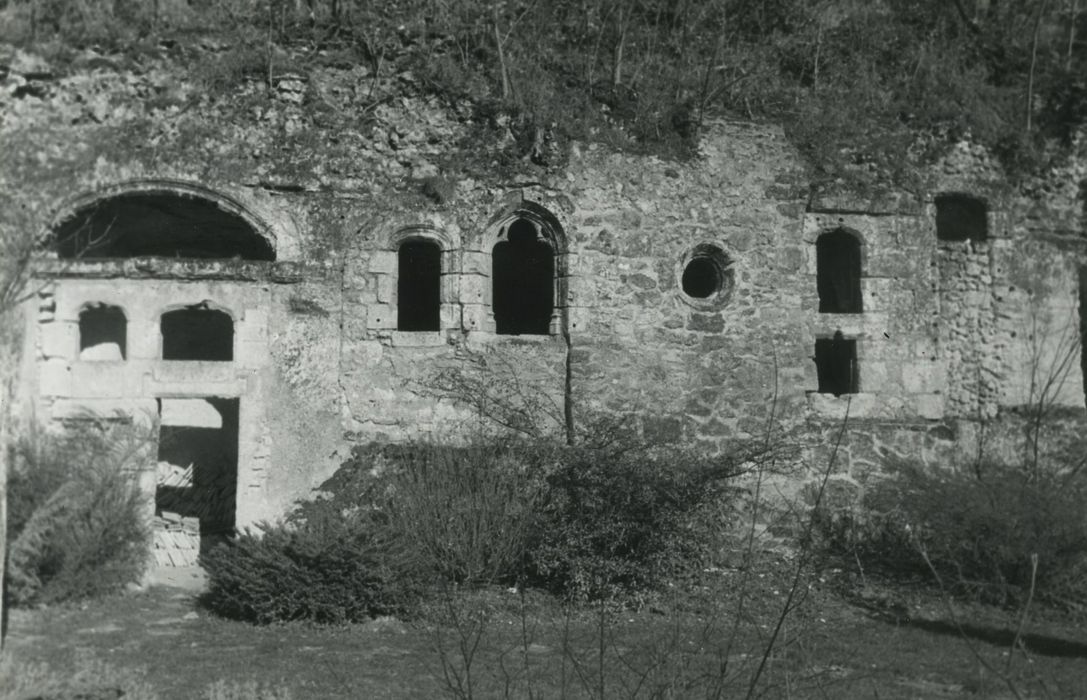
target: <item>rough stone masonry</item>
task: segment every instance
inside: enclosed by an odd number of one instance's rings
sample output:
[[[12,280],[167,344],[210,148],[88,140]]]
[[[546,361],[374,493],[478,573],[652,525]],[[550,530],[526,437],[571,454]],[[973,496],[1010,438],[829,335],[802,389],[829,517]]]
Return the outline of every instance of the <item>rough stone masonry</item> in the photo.
[[[358,442],[462,438],[480,411],[470,393],[491,391],[521,406],[520,429],[559,435],[599,415],[621,418],[652,442],[695,442],[710,450],[765,432],[770,418],[799,445],[802,469],[826,464],[835,434],[849,415],[833,478],[858,485],[894,455],[947,465],[984,447],[994,457],[1014,461],[1023,449],[1025,414],[1041,402],[1055,410],[1054,430],[1081,430],[1085,419],[1082,336],[1085,171],[1081,164],[1027,187],[1008,184],[985,156],[965,144],[925,175],[926,191],[873,196],[814,189],[806,166],[777,127],[721,120],[707,127],[697,159],[679,163],[576,143],[557,167],[488,163],[486,143],[471,153],[472,118],[434,100],[396,96],[395,76],[376,84],[391,96],[363,115],[357,103],[366,69],[327,67],[210,96],[165,58],[138,69],[89,53],[61,76],[39,57],[16,52],[0,93],[0,188],[33,218],[47,244],[34,264],[33,298],[26,303],[18,410],[26,420],[49,424],[93,416],[149,415],[160,427],[157,499],[159,564],[192,563],[195,550],[234,528],[277,516],[329,476]]]

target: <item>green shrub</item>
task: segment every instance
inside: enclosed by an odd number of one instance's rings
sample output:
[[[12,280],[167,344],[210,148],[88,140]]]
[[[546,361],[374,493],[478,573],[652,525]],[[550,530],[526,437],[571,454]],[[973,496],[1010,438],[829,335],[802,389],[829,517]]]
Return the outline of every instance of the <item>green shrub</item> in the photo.
[[[548,477],[548,492],[540,514],[536,537],[529,555],[534,581],[576,600],[633,596],[658,586],[702,563],[708,532],[695,524],[701,511],[710,504],[718,506],[727,492],[729,479],[740,473],[738,462],[724,458],[713,459],[678,450],[569,449],[563,451],[558,465]]]
[[[247,532],[200,557],[208,576],[208,589],[203,602],[215,612],[226,617],[263,623],[301,620],[331,624],[363,621],[377,615],[405,613],[417,594],[416,575],[410,558],[385,534],[369,513],[335,513],[327,508],[302,521],[296,517],[289,523],[260,525],[259,533]]]
[[[942,581],[953,593],[1001,603],[1023,599],[1032,581],[1032,555],[1037,555],[1036,596],[1081,605],[1087,601],[1087,489],[1087,475],[1072,472],[1058,473],[990,465],[974,470],[930,470],[914,464],[897,465],[894,476],[874,484],[855,508],[820,513],[821,534],[832,551],[856,555],[865,567],[895,576],[932,578],[926,555]]]
[[[20,442],[15,452],[8,485],[9,511],[7,590],[13,604],[22,605],[86,598],[115,591],[139,578],[147,562],[149,531],[145,510],[146,500],[138,485],[138,473],[149,461],[150,431],[134,424],[84,425],[60,435],[42,435]]]

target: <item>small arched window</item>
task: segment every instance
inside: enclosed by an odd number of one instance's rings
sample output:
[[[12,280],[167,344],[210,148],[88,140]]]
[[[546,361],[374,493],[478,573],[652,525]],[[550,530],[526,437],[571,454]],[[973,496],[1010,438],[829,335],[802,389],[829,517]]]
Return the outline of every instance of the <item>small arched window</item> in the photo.
[[[554,293],[555,261],[553,248],[541,235],[534,222],[518,217],[507,227],[504,239],[495,245],[492,255],[493,310],[497,333],[510,335],[529,334],[545,335],[549,333],[554,309]]]
[[[441,248],[436,242],[423,239],[409,239],[400,244],[398,252],[397,307],[397,329],[401,331],[440,331]]]
[[[817,287],[819,298],[819,313],[862,313],[861,278],[861,250],[860,239],[841,228],[821,235],[816,242],[817,276]]]
[[[988,240],[988,227],[987,204],[982,200],[965,194],[945,194],[935,197],[937,239],[943,241],[963,241],[968,240],[976,242]]]
[[[79,359],[86,361],[118,361],[126,359],[127,322],[124,313],[119,307],[102,304],[88,305],[79,313],[79,338],[80,346]]]
[[[162,350],[162,360],[214,361],[233,361],[234,334],[233,319],[225,312],[208,308],[205,304],[194,306],[164,313],[161,318]]]

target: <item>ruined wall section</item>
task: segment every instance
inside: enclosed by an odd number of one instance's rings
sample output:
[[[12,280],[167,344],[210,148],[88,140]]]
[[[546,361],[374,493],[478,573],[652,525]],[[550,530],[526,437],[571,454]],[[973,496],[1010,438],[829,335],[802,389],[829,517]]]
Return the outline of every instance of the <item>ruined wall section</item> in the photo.
[[[795,421],[802,411],[809,351],[800,284],[793,282],[803,276],[807,256],[800,236],[805,193],[803,169],[779,130],[722,122],[709,128],[700,159],[682,168],[661,161],[588,149],[571,159],[568,191],[577,208],[574,217],[576,261],[571,280],[574,387],[579,415],[630,416],[646,438],[663,442],[704,439],[715,441],[758,434],[764,427],[773,399],[776,365],[780,412]],[[713,246],[725,256],[722,290],[705,298],[693,297],[682,290],[684,266],[698,246]]]

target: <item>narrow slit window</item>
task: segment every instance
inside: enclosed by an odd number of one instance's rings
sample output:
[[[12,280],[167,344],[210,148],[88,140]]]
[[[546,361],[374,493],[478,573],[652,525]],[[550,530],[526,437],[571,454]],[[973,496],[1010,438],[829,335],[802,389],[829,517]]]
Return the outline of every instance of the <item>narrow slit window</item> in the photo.
[[[937,239],[943,241],[964,241],[968,240],[976,242],[988,240],[988,226],[987,205],[983,200],[966,195],[948,194],[935,197]]]
[[[213,361],[233,361],[234,330],[232,318],[226,313],[199,305],[165,313],[161,316],[162,360]]]
[[[118,307],[101,304],[87,307],[80,312],[79,318],[80,360],[89,361],[120,361],[126,359],[127,321],[123,311]]]
[[[816,243],[817,271],[817,289],[819,297],[819,313],[862,313],[861,278],[861,248],[859,239],[846,231],[839,229],[820,236]]]
[[[397,312],[397,328],[401,331],[436,331],[440,329],[441,248],[433,241],[423,240],[408,240],[400,245],[398,251]]]
[[[818,392],[831,394],[838,396],[857,393],[859,385],[858,368],[856,356],[856,339],[845,339],[840,331],[831,338],[818,338],[815,342],[815,358],[818,380]]]
[[[492,256],[493,310],[497,333],[510,335],[529,334],[544,335],[549,334],[554,305],[554,252],[551,246],[541,238],[534,223],[524,219],[517,219],[509,226],[505,240],[495,245]]]

